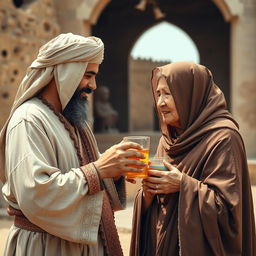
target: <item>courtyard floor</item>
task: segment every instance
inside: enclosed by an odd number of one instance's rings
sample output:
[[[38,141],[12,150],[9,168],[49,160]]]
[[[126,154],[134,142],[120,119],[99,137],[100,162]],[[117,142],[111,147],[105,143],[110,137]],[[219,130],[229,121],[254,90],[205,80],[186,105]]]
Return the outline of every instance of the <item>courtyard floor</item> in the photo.
[[[124,253],[125,256],[129,256],[129,249],[131,233],[132,218],[133,206],[133,202],[131,201],[127,206],[126,210],[120,211],[115,213],[116,224],[118,229],[120,239]],[[3,254],[5,244],[8,231],[12,223],[12,221],[6,219],[2,219],[0,222],[0,256],[4,255]],[[254,211],[256,217],[256,186],[252,186],[252,190],[254,203]]]

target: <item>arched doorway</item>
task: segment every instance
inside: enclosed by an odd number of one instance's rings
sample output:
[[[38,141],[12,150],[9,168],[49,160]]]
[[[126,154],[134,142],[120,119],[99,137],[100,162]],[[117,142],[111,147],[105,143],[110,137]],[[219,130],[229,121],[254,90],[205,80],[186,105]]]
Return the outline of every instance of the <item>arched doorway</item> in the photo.
[[[199,52],[195,44],[190,37],[186,33],[176,26],[168,22],[164,21],[155,25],[144,32],[135,43],[131,51],[129,61],[129,71],[128,90],[129,100],[128,98],[129,106],[129,132],[140,131],[150,131],[154,130],[159,131],[159,122],[155,112],[150,83],[151,73],[153,68],[177,61],[190,61],[196,63],[200,63]]]
[[[120,118],[118,127],[120,131],[127,131],[129,126],[128,118],[129,114],[128,99],[128,58],[132,47],[141,34],[146,30],[160,21],[154,19],[152,9],[148,8],[143,12],[138,11],[134,7],[137,1],[132,1],[124,0],[121,2],[117,0],[112,0],[102,13],[96,25],[92,27],[92,34],[101,37],[105,44],[105,57],[98,80],[98,84],[102,84],[110,87],[111,98],[114,108],[118,110]],[[193,40],[197,46],[200,52],[201,64],[205,65],[210,68],[215,76],[215,82],[220,86],[224,93],[229,105],[230,91],[230,24],[225,22],[221,13],[215,4],[211,1],[200,0],[192,2],[187,0],[179,1],[167,1],[162,0],[158,1],[161,8],[166,14],[165,20],[179,27],[187,33]]]

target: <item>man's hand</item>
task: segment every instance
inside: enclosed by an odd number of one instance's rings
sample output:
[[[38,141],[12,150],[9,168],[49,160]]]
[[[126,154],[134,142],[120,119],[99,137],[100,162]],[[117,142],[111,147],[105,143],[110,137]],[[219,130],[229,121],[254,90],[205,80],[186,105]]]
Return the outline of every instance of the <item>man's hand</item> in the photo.
[[[126,178],[126,181],[133,184],[136,184],[136,179],[130,178]]]
[[[116,178],[122,176],[124,176],[126,172],[138,172],[143,170],[138,168],[127,166],[130,165],[135,165],[139,167],[143,167],[147,165],[144,162],[137,160],[141,158],[143,159],[146,157],[141,153],[136,150],[141,150],[141,146],[139,144],[131,142],[122,142],[118,144],[113,146],[104,152],[97,161],[94,162],[95,166],[100,174],[102,178]],[[131,157],[137,159],[127,159]]]

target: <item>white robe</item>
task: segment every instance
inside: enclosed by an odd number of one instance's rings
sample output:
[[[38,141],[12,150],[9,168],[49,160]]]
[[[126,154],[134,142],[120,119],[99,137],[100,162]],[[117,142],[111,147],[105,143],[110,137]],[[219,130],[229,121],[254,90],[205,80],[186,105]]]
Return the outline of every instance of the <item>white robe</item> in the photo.
[[[14,113],[8,125],[6,136],[6,159],[7,181],[3,187],[4,197],[11,206],[22,211],[25,216],[33,223],[45,230],[48,233],[32,232],[13,226],[10,231],[6,246],[5,255],[38,255],[46,255],[50,256],[57,255],[67,256],[74,255],[103,255],[103,249],[102,242],[98,234],[103,198],[102,190],[92,195],[88,195],[88,183],[79,167],[79,161],[72,141],[68,132],[55,114],[37,98],[33,98],[20,106]],[[110,193],[116,209],[122,208],[117,192],[112,189]]]

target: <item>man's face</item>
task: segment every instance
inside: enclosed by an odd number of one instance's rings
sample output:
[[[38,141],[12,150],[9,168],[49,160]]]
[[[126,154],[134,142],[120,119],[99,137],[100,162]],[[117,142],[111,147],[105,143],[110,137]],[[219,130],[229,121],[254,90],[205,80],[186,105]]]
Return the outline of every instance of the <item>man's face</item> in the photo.
[[[98,72],[99,66],[99,64],[91,63],[89,63],[86,69],[83,77],[79,85],[74,94],[68,103],[63,112],[64,116],[69,120],[71,124],[78,127],[83,125],[87,118],[87,97],[92,91],[96,89],[96,82],[95,78]]]
[[[96,78],[95,80],[97,73],[98,75],[99,68],[99,64],[93,63],[89,63],[86,69],[83,77],[78,86],[77,90],[88,88],[89,90],[87,91],[94,90],[97,88],[96,82]],[[81,96],[82,97],[86,96],[86,93],[82,93]]]

